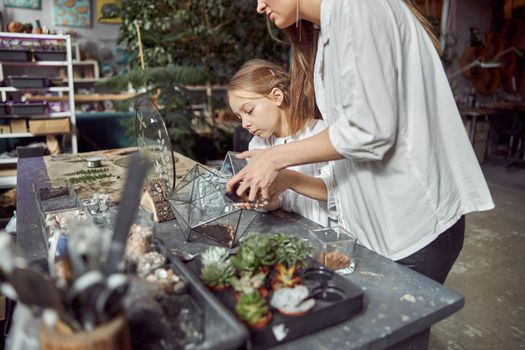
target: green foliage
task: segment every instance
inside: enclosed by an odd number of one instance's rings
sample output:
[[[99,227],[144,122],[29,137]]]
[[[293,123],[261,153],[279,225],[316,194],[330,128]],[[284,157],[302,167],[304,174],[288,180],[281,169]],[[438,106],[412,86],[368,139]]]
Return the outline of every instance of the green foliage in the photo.
[[[231,278],[235,276],[235,271],[229,261],[213,263],[207,265],[202,268],[200,277],[206,285],[218,287],[229,286]]]
[[[250,1],[228,0],[162,0],[153,2],[149,0],[129,0],[123,2],[121,17],[122,21],[118,41],[137,57],[139,51],[135,25],[138,24],[141,30],[145,65],[149,67],[161,67],[175,64],[200,68],[210,75],[210,82],[225,82],[244,61],[255,57],[268,59],[278,62],[286,62],[288,48],[272,40],[267,32],[265,17],[256,13],[256,4]],[[139,59],[131,60],[132,67],[139,67]]]
[[[311,249],[301,238],[287,235],[280,233],[275,236],[276,248],[276,253],[277,261],[282,264],[286,267],[291,268],[296,266],[298,262],[304,262],[307,257],[309,256]]]
[[[238,303],[235,307],[236,312],[242,320],[250,324],[255,324],[260,322],[264,320],[268,313],[269,309],[264,300],[260,295],[256,293],[246,294],[241,296]]]
[[[237,253],[232,259],[232,264],[236,269],[249,272],[253,274],[261,267],[261,262],[259,258],[251,247],[247,245],[242,244],[238,249]]]
[[[265,18],[256,13],[254,3],[248,1],[228,0],[161,0],[153,2],[149,0],[123,0],[120,14],[122,21],[118,41],[126,50],[124,55],[129,66],[128,72],[105,82],[105,86],[120,90],[127,88],[129,82],[136,89],[145,88],[144,96],[157,95],[160,91],[159,103],[164,106],[163,116],[175,150],[193,158],[205,159],[197,148],[199,137],[194,129],[191,104],[206,104],[206,116],[211,116],[215,108],[223,107],[225,102],[215,100],[208,94],[199,101],[190,101],[183,85],[206,84],[209,88],[212,83],[225,83],[238,68],[247,60],[254,57],[263,58],[278,62],[285,62],[288,48],[272,40],[267,31]],[[231,146],[231,134],[218,130],[214,124],[214,120],[210,117],[213,140],[213,146],[222,153]],[[142,73],[139,57],[139,42],[136,28],[137,24],[140,29],[144,60],[146,69]],[[127,123],[128,137],[134,135],[131,123]],[[130,108],[129,104],[118,108]]]
[[[262,287],[264,283],[266,276],[265,274],[261,272],[252,276],[250,273],[241,273],[241,277],[233,277],[230,281],[231,285],[235,291],[244,294],[249,294],[256,293],[258,289]]]
[[[253,251],[255,256],[259,259],[262,265],[268,266],[272,265],[276,263],[277,259],[275,252],[276,246],[276,242],[273,236],[259,234],[248,237],[245,241],[243,241],[242,245],[247,247]]]

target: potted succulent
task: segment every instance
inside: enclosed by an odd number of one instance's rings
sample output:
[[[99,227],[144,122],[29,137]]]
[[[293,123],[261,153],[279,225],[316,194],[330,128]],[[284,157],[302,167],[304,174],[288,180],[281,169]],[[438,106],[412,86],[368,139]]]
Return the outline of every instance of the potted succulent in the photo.
[[[273,236],[269,235],[258,234],[249,237],[243,244],[249,246],[253,250],[255,255],[259,258],[260,261],[263,266],[271,266],[275,264],[277,260],[275,250],[276,246],[276,242]]]
[[[272,289],[276,290],[283,287],[292,287],[302,283],[301,277],[296,276],[297,270],[303,265],[305,264],[305,259],[310,255],[310,248],[303,240],[298,237],[288,236],[281,233],[275,236],[276,251],[276,258],[277,262],[275,265],[276,274],[272,281]]]
[[[277,261],[275,251],[275,241],[272,236],[266,235],[259,234],[255,235],[252,235],[242,242],[235,257],[232,260],[232,264],[238,269],[242,271],[246,271],[253,274],[260,270],[268,276],[269,270],[268,266],[274,265]]]
[[[218,247],[210,247],[201,256],[202,268],[200,276],[204,283],[212,290],[219,291],[226,289],[230,284],[231,278],[235,276],[235,270],[231,263],[228,251],[224,248]]]
[[[264,288],[264,283],[266,275],[262,272],[252,275],[247,272],[241,272],[240,277],[233,277],[230,281],[230,283],[235,292],[235,296],[237,300],[243,295],[248,294],[252,294],[257,293],[263,298],[268,298],[268,289]]]
[[[238,302],[235,307],[235,310],[240,319],[247,323],[250,328],[259,329],[263,328],[271,322],[272,318],[272,314],[269,308],[266,304],[264,300],[260,295],[256,293],[246,294],[241,296]]]
[[[309,297],[309,291],[307,287],[301,285],[290,288],[281,288],[274,292],[270,304],[281,313],[288,316],[301,316],[305,314],[315,306],[315,300]]]

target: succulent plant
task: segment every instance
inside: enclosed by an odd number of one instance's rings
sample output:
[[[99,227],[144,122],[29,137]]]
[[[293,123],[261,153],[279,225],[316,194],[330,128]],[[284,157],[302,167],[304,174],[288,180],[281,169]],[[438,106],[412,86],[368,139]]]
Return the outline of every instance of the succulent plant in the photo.
[[[267,266],[275,264],[276,260],[275,248],[276,246],[275,240],[272,235],[268,235],[259,234],[257,235],[250,236],[247,240],[243,242],[243,245],[250,247],[253,251],[256,257],[260,260],[261,264]]]
[[[271,306],[279,310],[281,313],[292,316],[298,316],[307,312],[315,306],[315,300],[309,297],[309,291],[307,287],[300,285],[302,286],[296,286],[292,288],[282,288],[274,292],[270,302]]]
[[[274,239],[275,241],[276,249],[275,247],[276,260],[280,263],[284,265],[289,268],[296,266],[298,262],[304,263],[304,260],[309,256],[311,249],[301,238],[293,236],[289,236],[282,233],[276,235]]]
[[[201,255],[201,260],[203,267],[207,266],[211,264],[223,262],[229,260],[229,253],[227,249],[222,247],[211,246]]]
[[[235,274],[235,270],[231,264],[229,260],[212,263],[206,265],[202,268],[200,277],[206,285],[213,287],[224,287],[229,285],[232,278]]]
[[[255,253],[251,246],[245,244],[241,244],[238,249],[237,253],[232,259],[232,263],[235,268],[242,271],[247,271],[252,274],[256,272],[261,266],[261,262],[259,258]]]
[[[235,308],[236,312],[241,319],[246,322],[250,324],[256,324],[262,322],[268,317],[269,309],[264,300],[257,293],[253,293],[249,294],[242,295],[240,299]]]
[[[201,255],[201,261],[203,266],[201,272],[201,278],[206,285],[213,287],[224,287],[230,285],[230,279],[235,276],[235,270],[232,265],[228,250],[224,248],[214,246],[209,248]]]
[[[272,286],[274,290],[285,287],[292,287],[301,283],[302,281],[300,277],[294,275],[297,270],[297,265],[292,266],[288,267],[281,263],[277,263],[275,267],[277,273],[274,277],[272,282]]]
[[[257,293],[257,290],[263,286],[266,275],[262,272],[255,275],[250,275],[252,274],[246,272],[242,272],[240,277],[234,277],[229,281],[234,290],[242,294],[250,294]]]

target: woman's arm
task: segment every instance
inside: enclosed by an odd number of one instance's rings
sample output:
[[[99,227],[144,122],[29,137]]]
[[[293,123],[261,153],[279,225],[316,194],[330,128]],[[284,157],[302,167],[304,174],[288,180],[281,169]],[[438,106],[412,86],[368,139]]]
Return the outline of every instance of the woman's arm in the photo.
[[[229,181],[227,185],[227,190],[231,192],[236,183],[241,182],[237,191],[238,196],[248,196],[246,200],[255,201],[259,192],[264,199],[270,199],[277,193],[281,193],[284,185],[281,180],[274,186],[271,186],[275,181],[280,170],[293,165],[305,164],[331,160],[335,160],[343,158],[335,149],[330,141],[328,130],[325,130],[313,136],[299,141],[276,146],[266,150],[252,150],[236,155],[240,158],[250,158],[250,161],[246,167]],[[249,188],[249,193],[245,193]]]

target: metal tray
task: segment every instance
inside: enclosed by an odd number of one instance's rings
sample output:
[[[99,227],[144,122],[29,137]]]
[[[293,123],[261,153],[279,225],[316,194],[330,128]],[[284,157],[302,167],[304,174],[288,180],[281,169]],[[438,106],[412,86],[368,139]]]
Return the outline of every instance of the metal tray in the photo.
[[[236,349],[244,345],[248,338],[248,334],[247,330],[244,326],[203,284],[188,268],[185,264],[178,260],[160,240],[156,238],[155,242],[160,253],[167,257],[173,267],[180,275],[184,279],[188,282],[188,293],[196,302],[201,308],[204,314],[204,341],[191,349],[211,349],[215,350],[230,349]]]

